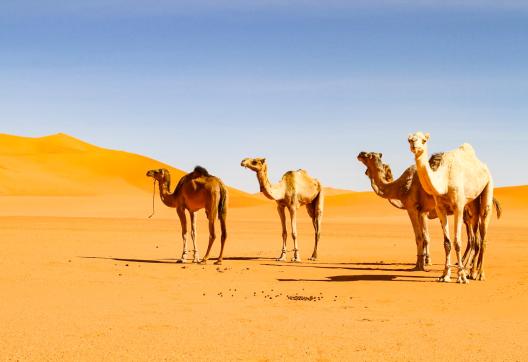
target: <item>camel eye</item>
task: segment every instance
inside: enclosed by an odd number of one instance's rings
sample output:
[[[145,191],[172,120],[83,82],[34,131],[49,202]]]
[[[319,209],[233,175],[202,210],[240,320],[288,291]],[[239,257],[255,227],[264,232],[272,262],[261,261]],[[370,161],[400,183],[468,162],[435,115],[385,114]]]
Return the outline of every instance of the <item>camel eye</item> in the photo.
[[[252,163],[253,165],[257,165],[257,161],[255,160],[253,160]]]

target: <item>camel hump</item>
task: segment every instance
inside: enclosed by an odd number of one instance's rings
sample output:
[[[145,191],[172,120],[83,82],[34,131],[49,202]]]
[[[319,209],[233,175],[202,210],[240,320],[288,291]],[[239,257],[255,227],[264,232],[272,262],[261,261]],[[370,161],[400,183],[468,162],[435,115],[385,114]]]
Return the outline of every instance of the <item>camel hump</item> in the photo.
[[[209,172],[203,167],[199,166],[196,166],[193,171],[193,173],[198,174],[200,176],[210,176]]]
[[[308,175],[308,172],[304,169],[299,169],[296,171],[294,171],[301,174]]]
[[[474,148],[469,144],[468,143],[464,143],[458,148],[466,152],[470,153],[475,154]]]

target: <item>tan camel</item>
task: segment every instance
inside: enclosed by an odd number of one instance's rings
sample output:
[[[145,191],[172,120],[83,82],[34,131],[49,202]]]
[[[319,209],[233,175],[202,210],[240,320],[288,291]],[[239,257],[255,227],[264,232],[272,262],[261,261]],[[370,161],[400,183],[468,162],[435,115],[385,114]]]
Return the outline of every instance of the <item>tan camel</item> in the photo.
[[[419,180],[415,164],[407,168],[397,180],[393,181],[392,173],[390,167],[382,162],[382,154],[374,152],[362,152],[356,157],[367,167],[366,174],[370,179],[372,188],[377,195],[388,200],[394,206],[407,211],[414,231],[417,248],[416,270],[424,270],[426,265],[431,265],[429,246],[429,233],[426,218],[433,219],[437,217],[435,209],[435,202],[433,197],[425,192]],[[477,257],[479,252],[478,241],[474,230],[478,227],[478,215],[480,211],[480,197],[465,206],[463,219],[466,226],[468,241],[463,260],[466,266],[471,265],[469,261]],[[435,154],[428,160],[433,171],[439,167],[442,154]],[[500,216],[500,204],[494,199],[493,202]]]
[[[487,243],[486,235],[492,213],[493,195],[493,180],[487,166],[478,159],[471,145],[465,144],[454,150],[446,152],[442,155],[438,169],[434,172],[429,165],[427,143],[430,135],[417,132],[408,136],[411,151],[415,156],[415,160],[418,176],[424,190],[435,198],[436,210],[441,223],[444,236],[444,246],[446,257],[444,273],[438,280],[446,282],[450,281],[450,261],[451,241],[449,237],[449,232],[447,216],[451,210],[454,215],[454,242],[458,265],[458,283],[468,283],[462,260],[460,239],[464,207],[473,200],[480,198],[480,207],[478,228],[481,242],[479,256],[477,265],[473,265],[472,275],[475,279],[484,280],[483,260]]]
[[[289,171],[285,173],[279,183],[273,185],[269,182],[267,174],[267,164],[265,158],[245,158],[240,165],[256,172],[261,191],[269,199],[276,201],[277,205],[277,209],[281,220],[283,241],[281,255],[277,260],[282,261],[286,260],[286,248],[287,234],[285,208],[289,210],[291,221],[291,231],[294,244],[294,254],[292,261],[297,262],[301,262],[297,240],[296,211],[301,206],[306,205],[307,211],[312,220],[313,226],[315,230],[315,243],[313,253],[309,260],[317,260],[317,249],[320,236],[324,200],[323,189],[319,181],[309,176],[305,170]]]
[[[193,244],[194,262],[200,262],[199,253],[196,242],[196,220],[195,213],[204,207],[209,223],[209,242],[206,254],[201,262],[205,263],[208,259],[214,241],[216,237],[215,232],[215,220],[217,216],[220,222],[221,230],[221,248],[219,256],[215,264],[222,264],[224,247],[227,236],[226,225],[227,202],[228,194],[227,189],[220,179],[209,174],[204,168],[197,166],[194,171],[182,177],[179,181],[173,193],[170,193],[171,182],[169,171],[165,169],[151,170],[147,172],[147,176],[152,177],[159,183],[160,195],[162,201],[167,207],[175,208],[179,217],[182,229],[183,247],[181,262],[186,262],[188,254],[187,245],[187,223],[185,210],[189,211],[191,224],[191,237]]]
[[[417,249],[417,258],[415,268],[417,270],[425,270],[425,265],[430,265],[431,262],[429,248],[429,236],[428,227],[426,219],[428,214],[435,209],[434,199],[423,190],[418,179],[415,166],[408,167],[397,180],[392,181],[392,173],[387,165],[381,161],[382,154],[373,152],[362,152],[356,157],[367,167],[366,174],[370,179],[372,188],[377,195],[388,200],[396,207],[406,210],[413,227]]]

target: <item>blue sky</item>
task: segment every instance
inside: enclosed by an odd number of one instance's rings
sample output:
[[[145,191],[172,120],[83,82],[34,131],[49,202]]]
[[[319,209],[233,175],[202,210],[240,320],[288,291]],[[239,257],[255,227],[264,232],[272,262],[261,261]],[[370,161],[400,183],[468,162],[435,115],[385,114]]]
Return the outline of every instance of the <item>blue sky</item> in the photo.
[[[304,168],[329,186],[359,190],[370,189],[363,167],[355,158],[359,151],[379,151],[397,175],[413,162],[406,139],[408,133],[418,130],[431,132],[430,151],[449,150],[466,141],[474,145],[480,158],[489,165],[498,186],[528,183],[526,163],[528,132],[528,2],[522,1],[366,1],[186,1],[96,0],[88,2],[42,0],[22,1],[0,3],[0,132],[31,136],[65,132],[98,145],[147,155],[187,170],[200,163],[229,184],[253,193],[258,190],[254,174],[238,166],[242,157],[267,157],[273,182],[286,170]]]

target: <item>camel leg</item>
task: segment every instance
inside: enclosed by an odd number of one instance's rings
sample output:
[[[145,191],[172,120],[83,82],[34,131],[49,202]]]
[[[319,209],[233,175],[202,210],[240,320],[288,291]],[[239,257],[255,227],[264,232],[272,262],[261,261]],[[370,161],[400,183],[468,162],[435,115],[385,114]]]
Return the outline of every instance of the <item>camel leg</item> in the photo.
[[[464,205],[462,204],[458,204],[454,211],[454,229],[455,233],[454,240],[454,244],[457,257],[458,269],[458,277],[457,279],[458,283],[462,283],[467,284],[468,282],[465,270],[462,259],[461,246],[462,225],[463,221],[463,217]]]
[[[286,249],[287,233],[286,222],[285,207],[279,204],[277,206],[277,210],[279,214],[281,222],[282,230],[282,242],[283,240],[281,255],[275,260],[280,261],[285,261],[286,259]]]
[[[424,261],[424,265],[430,266],[432,263],[430,255],[430,240],[428,226],[428,222],[426,213],[422,213],[420,214],[421,222],[422,232],[423,252],[425,257]]]
[[[193,252],[194,256],[193,261],[195,263],[199,263],[200,261],[198,248],[196,242],[196,217],[194,212],[190,212],[191,228],[191,237],[193,244]]]
[[[227,238],[226,218],[226,214],[220,214],[219,218],[221,229],[221,247],[219,256],[216,262],[214,263],[220,265],[221,263],[222,265],[225,242]]]
[[[183,245],[183,249],[181,259],[178,260],[178,262],[183,263],[185,263],[188,255],[187,244],[187,240],[186,236],[187,232],[187,222],[185,213],[185,209],[179,209],[181,208],[177,209],[177,213],[180,220],[182,232]]]
[[[463,264],[466,269],[471,268],[471,261],[473,258],[473,254],[478,246],[476,244],[476,234],[479,215],[479,209],[480,203],[478,199],[476,199],[465,206],[464,211],[464,223],[466,227],[467,238],[468,240],[467,246],[463,258]]]
[[[215,224],[214,226],[215,221],[216,213],[212,213],[209,217],[209,242],[207,250],[202,262],[204,265],[209,258],[209,255],[213,244],[216,238],[215,231]]]
[[[471,268],[470,261],[472,258],[472,254],[474,250],[475,246],[474,245],[474,241],[473,228],[469,219],[466,219],[466,214],[465,212],[464,223],[466,228],[467,238],[467,244],[463,257],[463,264],[465,268]]]
[[[492,217],[493,195],[493,181],[490,181],[482,193],[480,215],[479,229],[480,233],[480,251],[478,261],[478,266],[477,270],[476,279],[481,281],[485,280],[485,276],[483,264],[485,251],[487,244],[487,230]]]
[[[321,194],[316,199],[312,204],[308,204],[307,207],[308,212],[312,219],[313,227],[314,225],[315,238],[314,249],[312,255],[309,259],[313,261],[317,260],[317,251],[318,245],[320,238],[321,226],[323,210],[323,199]]]
[[[477,223],[474,228],[473,230],[474,238],[473,250],[472,259],[470,265],[471,271],[470,273],[471,279],[477,280],[477,275],[478,261],[481,251],[481,243],[479,237],[479,229],[480,223]]]
[[[297,212],[296,208],[292,206],[289,209],[291,221],[291,230],[294,247],[293,250],[294,254],[292,260],[292,262],[300,262],[301,260],[299,253],[299,251],[297,239],[297,231],[296,212]]]
[[[445,282],[449,282],[451,273],[450,266],[450,262],[451,242],[449,238],[449,229],[446,211],[442,209],[437,206],[436,211],[441,224],[444,238],[445,262],[445,266],[444,271],[441,277],[439,277],[438,281]]]
[[[413,229],[415,236],[416,245],[417,249],[417,254],[416,264],[413,270],[424,270],[423,259],[424,259],[423,252],[422,229],[420,223],[419,216],[417,210],[407,210]]]

